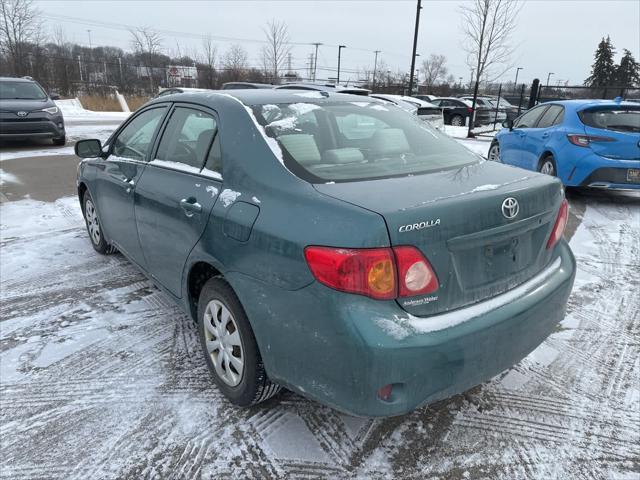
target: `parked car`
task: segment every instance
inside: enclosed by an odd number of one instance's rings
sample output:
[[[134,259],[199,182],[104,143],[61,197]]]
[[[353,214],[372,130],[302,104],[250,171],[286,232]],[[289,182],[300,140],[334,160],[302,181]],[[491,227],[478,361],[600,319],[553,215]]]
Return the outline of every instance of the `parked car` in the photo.
[[[433,99],[432,103],[442,109],[445,123],[454,126],[463,126],[468,123],[473,111],[472,107],[472,103],[467,100],[454,97],[441,97]],[[490,112],[485,107],[476,106],[476,116],[474,126],[484,125],[490,123]]]
[[[413,95],[413,97],[427,102],[432,103],[432,100],[436,98],[438,98],[437,97],[433,95],[422,94],[420,95]]]
[[[497,98],[495,99],[489,97],[479,96],[476,99],[477,107],[488,110],[488,123],[501,123],[507,119],[507,110],[504,104],[505,100],[500,98],[500,104],[498,104]],[[464,96],[459,98],[461,98],[470,102],[473,103],[473,96]]]
[[[501,109],[504,108],[506,115],[506,120],[515,120],[520,114],[526,110],[526,106],[522,105],[519,107],[512,104],[504,97],[499,97],[499,106]],[[498,103],[498,96],[487,96],[487,98],[491,99],[494,103]]]
[[[18,140],[51,139],[54,145],[65,145],[66,137],[63,114],[53,100],[60,98],[55,93],[50,95],[35,81],[29,77],[18,78],[10,77],[0,77],[0,140]]]
[[[428,122],[437,129],[442,129],[444,125],[444,119],[442,109],[428,102],[412,97],[398,95],[384,94],[372,94],[369,96],[395,105],[411,113],[416,115],[421,119]]]
[[[196,321],[205,360],[218,389],[231,401],[244,407],[272,397],[282,386],[343,411],[366,416],[396,415],[463,391],[512,366],[541,343],[563,317],[575,272],[575,260],[562,234],[567,218],[567,204],[559,181],[547,175],[529,173],[484,160],[443,133],[427,128],[402,111],[359,96],[326,93],[317,97],[293,90],[238,90],[233,92],[181,93],[154,99],[137,111],[102,145],[99,140],[81,140],[74,149],[84,159],[78,167],[78,193],[93,248],[103,255],[118,249]]]
[[[629,189],[640,189],[640,105],[628,102],[605,100],[572,100],[543,103],[533,108],[512,122],[505,122],[506,128],[499,131],[490,147],[488,155],[489,159],[556,176],[567,186],[578,186]]]
[[[235,82],[227,82],[222,84],[222,89],[225,90],[248,89],[270,89],[275,86],[271,84],[258,83],[252,82],[243,82],[237,81]]]
[[[360,87],[340,85],[305,82],[300,82],[296,83],[288,83],[274,87],[275,89],[298,90],[302,90],[319,91],[350,94],[366,96],[370,94],[371,91]]]

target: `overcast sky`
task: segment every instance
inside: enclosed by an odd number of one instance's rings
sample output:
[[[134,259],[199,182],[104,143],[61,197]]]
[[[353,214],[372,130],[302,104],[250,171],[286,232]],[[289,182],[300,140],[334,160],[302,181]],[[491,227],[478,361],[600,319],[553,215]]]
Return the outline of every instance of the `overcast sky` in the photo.
[[[37,2],[50,29],[59,24],[66,30],[68,40],[83,44],[89,44],[89,28],[92,45],[111,45],[129,49],[131,40],[125,26],[147,26],[163,31],[163,47],[167,54],[176,54],[178,43],[183,54],[195,55],[201,47],[203,41],[197,36],[212,35],[221,53],[232,43],[242,44],[249,53],[249,63],[259,67],[259,52],[264,38],[263,27],[271,19],[283,20],[288,26],[291,41],[296,43],[292,49],[292,65],[302,72],[313,50],[311,42],[322,42],[318,57],[318,77],[334,76],[333,72],[323,71],[322,67],[336,68],[338,44],[348,46],[342,53],[342,78],[356,80],[358,68],[373,66],[375,49],[383,51],[379,57],[393,70],[409,71],[416,6],[416,1],[245,1],[69,1],[47,0]],[[580,85],[589,74],[595,49],[602,36],[610,35],[619,57],[623,47],[631,50],[636,60],[640,60],[640,0],[587,0],[577,1],[555,0],[526,0],[512,37],[516,49],[511,62],[513,67],[504,75],[503,80],[513,80],[516,66],[524,67],[518,78],[528,82],[536,76],[545,82],[548,72],[554,72],[551,83],[561,80]],[[462,46],[459,7],[463,0],[423,0],[417,52],[423,57],[433,53],[445,55],[450,73],[469,82],[470,72]]]

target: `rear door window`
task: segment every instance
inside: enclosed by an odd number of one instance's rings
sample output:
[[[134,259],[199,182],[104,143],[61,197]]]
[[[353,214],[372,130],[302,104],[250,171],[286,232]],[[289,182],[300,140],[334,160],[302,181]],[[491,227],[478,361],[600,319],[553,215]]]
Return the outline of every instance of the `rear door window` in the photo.
[[[537,125],[537,128],[547,128],[557,124],[558,117],[562,115],[563,111],[563,107],[559,105],[551,105],[544,113],[540,118]]]
[[[601,129],[622,132],[640,133],[640,106],[607,106],[588,109],[578,113],[579,117],[584,124],[591,127]]]
[[[217,130],[216,121],[212,115],[196,109],[181,107],[176,107],[172,113],[164,132],[156,155],[156,159],[184,164],[197,169],[201,169],[205,162]]]

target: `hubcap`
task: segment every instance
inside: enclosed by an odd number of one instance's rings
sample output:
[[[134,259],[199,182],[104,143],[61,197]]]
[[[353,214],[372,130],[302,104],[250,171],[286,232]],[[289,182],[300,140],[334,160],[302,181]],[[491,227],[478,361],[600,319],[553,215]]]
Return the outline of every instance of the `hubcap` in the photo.
[[[204,315],[204,332],[207,351],[210,356],[217,374],[228,386],[236,386],[241,382],[244,368],[244,355],[239,331],[233,317],[224,304],[217,300],[211,300],[207,306]]]
[[[549,161],[545,161],[542,166],[540,171],[544,174],[550,175],[554,175],[554,168],[553,163]]]
[[[87,200],[85,204],[85,216],[88,229],[92,242],[97,246],[100,242],[101,236],[100,232],[100,228],[97,215],[96,210],[91,200]]]
[[[492,161],[500,161],[499,153],[500,153],[499,145],[494,145],[490,148],[489,155],[489,160]]]
[[[457,126],[461,126],[463,123],[461,118],[457,116],[452,119],[452,125]]]

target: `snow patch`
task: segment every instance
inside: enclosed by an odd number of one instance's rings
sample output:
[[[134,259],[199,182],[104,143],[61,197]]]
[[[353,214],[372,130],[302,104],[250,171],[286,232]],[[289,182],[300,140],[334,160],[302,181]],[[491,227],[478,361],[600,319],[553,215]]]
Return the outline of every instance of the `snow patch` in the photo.
[[[470,193],[476,192],[487,191],[498,189],[501,185],[497,184],[485,184],[487,185],[482,185],[474,188]]]
[[[22,183],[18,177],[11,173],[5,172],[1,169],[0,170],[0,186],[6,184],[4,183],[22,184]]]
[[[241,193],[229,189],[225,189],[221,192],[219,197],[223,204],[225,208],[235,202],[237,198],[241,195]]]
[[[318,91],[309,91],[305,92],[293,93],[293,95],[309,98],[326,98]]]
[[[389,111],[389,109],[382,105],[375,104],[370,107],[370,108],[375,110],[384,111]]]
[[[207,186],[205,189],[206,192],[211,194],[212,197],[215,197],[218,193],[219,192],[218,188],[217,188],[213,186]]]
[[[253,196],[252,199],[254,202],[259,204],[262,202],[255,196]]]

